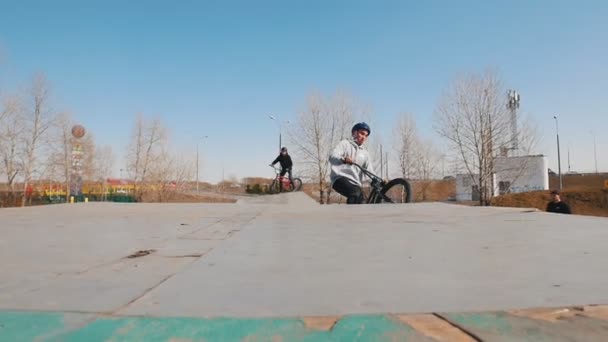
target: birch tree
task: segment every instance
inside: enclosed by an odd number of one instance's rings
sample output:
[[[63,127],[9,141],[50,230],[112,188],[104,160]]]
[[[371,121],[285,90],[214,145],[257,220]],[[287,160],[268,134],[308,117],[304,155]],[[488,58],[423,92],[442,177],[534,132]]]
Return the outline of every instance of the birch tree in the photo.
[[[151,121],[146,121],[141,114],[137,116],[131,142],[128,152],[128,168],[132,178],[137,183],[145,183],[150,170],[161,157],[163,147],[166,141],[166,130],[158,119]]]
[[[156,168],[158,163],[162,161],[163,149],[165,145],[167,136],[166,128],[162,124],[160,120],[146,121],[142,115],[138,113],[133,131],[131,143],[128,148],[127,159],[128,170],[135,183],[136,188],[136,192],[140,192],[141,186],[147,183],[150,170]],[[141,195],[141,192],[136,195]]]
[[[72,140],[71,127],[72,123],[70,115],[66,113],[62,113],[57,119],[56,124],[56,133],[53,140],[54,152],[50,161],[51,165],[52,174],[56,174],[57,180],[61,180],[66,193],[67,198],[69,198],[70,194],[71,167],[72,161]]]
[[[15,200],[15,182],[17,175],[22,171],[22,165],[20,161],[20,144],[22,140],[24,129],[22,114],[20,107],[21,105],[17,96],[10,95],[1,99],[0,117],[0,174],[4,175],[9,192],[8,197],[9,202],[13,205]]]
[[[180,192],[184,190],[188,182],[194,175],[194,166],[192,161],[183,159],[170,154],[164,151],[153,166],[152,164],[149,174],[150,182],[155,185],[154,195],[157,201],[162,202],[168,201],[172,199]]]
[[[53,114],[50,107],[50,87],[46,78],[43,74],[37,74],[34,79],[32,85],[27,94],[25,111],[24,116],[24,140],[22,144],[23,150],[23,156],[22,161],[24,185],[21,206],[26,205],[26,200],[27,190],[32,180],[32,176],[36,169],[38,158],[37,153],[44,140],[46,132],[51,126],[53,118]]]
[[[328,182],[330,170],[328,160],[331,151],[341,139],[351,138],[351,129],[356,117],[360,117],[364,111],[360,105],[348,93],[338,92],[332,96],[327,98],[317,92],[309,96],[307,102],[307,108],[300,113],[295,124],[290,126],[289,135],[291,144],[295,146],[298,163],[303,166],[302,173],[318,185],[322,202],[324,193],[330,193]]]
[[[97,182],[101,182],[102,186],[102,192],[103,196],[102,200],[105,200],[105,196],[107,191],[107,179],[111,176],[115,161],[111,146],[107,145],[99,147],[95,153],[93,163],[95,172],[93,177]]]
[[[414,174],[414,166],[416,146],[418,142],[418,135],[415,123],[411,115],[406,113],[401,115],[397,124],[393,132],[394,148],[395,158],[400,171],[400,175],[402,178],[411,179]]]

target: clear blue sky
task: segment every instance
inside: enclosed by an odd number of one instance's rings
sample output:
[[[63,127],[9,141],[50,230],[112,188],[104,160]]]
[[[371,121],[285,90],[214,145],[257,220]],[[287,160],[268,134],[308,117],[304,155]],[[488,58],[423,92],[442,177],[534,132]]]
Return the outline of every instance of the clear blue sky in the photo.
[[[537,152],[548,155],[551,168],[557,169],[553,114],[559,116],[562,145],[562,171],[567,169],[566,153],[569,145],[573,170],[594,170],[592,129],[596,137],[599,169],[608,171],[608,139],[604,134],[608,121],[608,2],[600,1],[187,1],[0,1],[0,89],[13,89],[27,84],[35,72],[44,71],[53,85],[55,110],[68,110],[95,135],[97,144],[111,144],[117,157],[115,170],[124,167],[124,153],[137,111],[162,118],[169,130],[174,147],[194,157],[198,136],[210,136],[201,146],[205,165],[200,173],[203,180],[219,181],[223,165],[226,176],[271,176],[267,164],[276,156],[277,128],[268,117],[269,113],[293,120],[311,91],[318,90],[328,94],[342,88],[373,108],[377,129],[387,136],[398,112],[413,112],[423,135],[438,139],[432,129],[432,115],[441,93],[459,73],[482,71],[489,67],[499,70],[507,86],[518,89],[522,97],[521,112],[532,117],[541,130],[541,142]]]

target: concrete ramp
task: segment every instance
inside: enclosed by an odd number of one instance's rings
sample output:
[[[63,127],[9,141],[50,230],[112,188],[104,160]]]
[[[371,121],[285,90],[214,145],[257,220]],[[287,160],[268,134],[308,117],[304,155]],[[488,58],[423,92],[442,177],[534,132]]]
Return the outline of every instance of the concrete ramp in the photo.
[[[435,203],[392,205],[319,205],[302,193],[249,197],[232,204],[139,204],[95,203],[0,210],[0,340],[59,340],[63,341],[148,340],[168,341],[195,340],[267,340],[302,341],[349,340],[450,340],[606,340],[608,336],[608,310],[602,304],[608,303],[608,248],[608,218],[553,214],[518,208],[484,208]]]

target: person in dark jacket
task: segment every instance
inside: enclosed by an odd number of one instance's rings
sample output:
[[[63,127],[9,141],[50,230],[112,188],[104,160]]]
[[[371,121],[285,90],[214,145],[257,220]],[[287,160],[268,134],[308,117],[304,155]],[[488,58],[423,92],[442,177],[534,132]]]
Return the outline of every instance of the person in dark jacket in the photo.
[[[571,210],[568,204],[567,204],[561,200],[560,192],[556,190],[552,190],[554,191],[551,191],[551,198],[552,200],[547,205],[546,211],[549,212],[567,214],[571,214]]]
[[[289,180],[293,183],[292,176],[292,171],[293,163],[291,158],[286,147],[282,147],[279,155],[270,165],[274,167],[274,165],[278,162],[280,163],[281,167],[280,176],[284,176],[287,172]]]

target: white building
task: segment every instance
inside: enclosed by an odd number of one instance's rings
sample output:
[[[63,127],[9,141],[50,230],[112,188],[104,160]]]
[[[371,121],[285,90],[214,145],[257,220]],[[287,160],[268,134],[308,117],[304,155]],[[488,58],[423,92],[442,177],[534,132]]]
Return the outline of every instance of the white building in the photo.
[[[494,162],[493,187],[494,185],[493,194],[495,196],[507,193],[515,193],[539,190],[548,190],[549,186],[548,167],[548,162],[546,157],[542,155],[535,155],[533,156],[497,157]],[[461,201],[478,200],[478,189],[477,185],[478,181],[477,175],[459,174],[456,177],[456,200]]]

